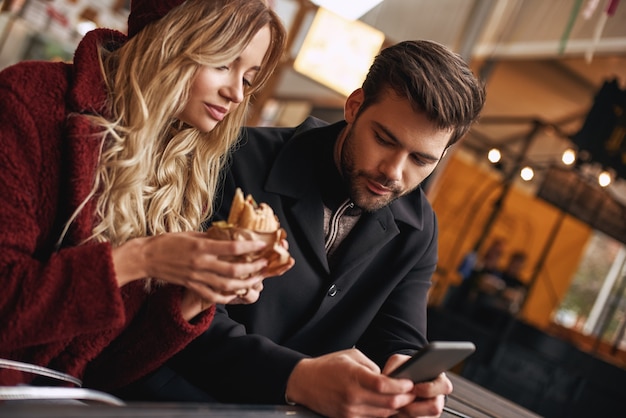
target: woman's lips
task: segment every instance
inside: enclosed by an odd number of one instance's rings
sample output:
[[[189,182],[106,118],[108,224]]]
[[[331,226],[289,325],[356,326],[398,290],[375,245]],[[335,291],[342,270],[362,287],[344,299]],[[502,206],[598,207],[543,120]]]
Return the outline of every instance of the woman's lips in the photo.
[[[227,109],[223,107],[219,106],[209,105],[211,104],[205,104],[205,108],[206,107],[209,114],[212,118],[218,121],[222,121],[225,117],[227,114]]]

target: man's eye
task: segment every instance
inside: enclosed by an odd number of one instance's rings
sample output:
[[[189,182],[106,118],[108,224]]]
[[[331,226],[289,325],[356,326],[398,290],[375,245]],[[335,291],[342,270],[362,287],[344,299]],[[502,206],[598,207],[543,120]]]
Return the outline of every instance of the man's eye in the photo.
[[[392,144],[390,142],[386,140],[381,136],[377,133],[374,134],[374,135],[377,142],[378,142],[383,145],[388,145]]]
[[[429,162],[416,155],[412,155],[411,158],[412,161],[418,166],[425,166],[429,164]]]

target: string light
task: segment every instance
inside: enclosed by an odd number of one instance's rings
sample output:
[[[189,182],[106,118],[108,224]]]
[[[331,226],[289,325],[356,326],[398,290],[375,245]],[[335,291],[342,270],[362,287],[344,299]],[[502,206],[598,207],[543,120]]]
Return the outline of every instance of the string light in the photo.
[[[533,179],[534,175],[534,171],[531,167],[527,166],[525,166],[525,167],[521,169],[520,174],[521,178],[525,181],[529,181]]]
[[[573,149],[569,148],[564,151],[562,155],[562,162],[566,165],[572,165],[576,160],[576,153]]]
[[[494,164],[500,161],[501,157],[501,153],[498,149],[494,148],[492,148],[488,153],[488,160],[492,163]]]
[[[607,171],[602,171],[598,176],[598,182],[601,187],[606,187],[610,185],[612,181],[612,177],[610,173]]]

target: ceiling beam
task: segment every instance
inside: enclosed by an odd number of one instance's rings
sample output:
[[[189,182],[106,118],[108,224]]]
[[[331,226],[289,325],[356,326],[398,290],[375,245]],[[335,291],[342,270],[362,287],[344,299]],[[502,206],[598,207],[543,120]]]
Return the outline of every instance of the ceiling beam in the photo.
[[[568,56],[584,56],[590,46],[593,46],[595,54],[614,54],[623,55],[626,50],[626,38],[623,37],[619,38],[603,38],[593,45],[595,41],[591,39],[575,40],[569,40],[563,54],[559,54],[560,40],[510,43],[502,43],[497,45],[489,43],[481,43],[477,45],[473,52],[473,58],[480,58],[486,57],[493,58],[522,58],[526,59],[563,57]]]

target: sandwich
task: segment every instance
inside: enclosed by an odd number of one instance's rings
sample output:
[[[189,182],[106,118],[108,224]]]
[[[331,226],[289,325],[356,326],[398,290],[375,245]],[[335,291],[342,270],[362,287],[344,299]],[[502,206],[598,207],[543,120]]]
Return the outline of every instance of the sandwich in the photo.
[[[251,195],[247,195],[245,198],[241,189],[237,187],[232,203],[227,222],[227,224],[254,231],[264,233],[272,233],[280,229],[279,222],[272,209],[268,204],[264,203],[257,204]]]
[[[272,208],[267,203],[257,203],[250,194],[245,197],[241,189],[236,188],[227,220],[213,222],[207,233],[211,238],[221,240],[261,240],[267,243],[266,247],[260,251],[234,257],[224,258],[230,261],[252,261],[262,258],[267,259],[268,264],[261,273],[267,276],[282,274],[291,257],[286,248],[281,243],[286,237],[286,233],[280,224]]]

